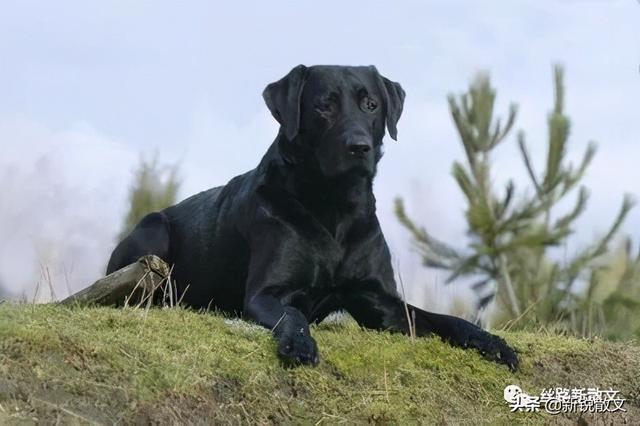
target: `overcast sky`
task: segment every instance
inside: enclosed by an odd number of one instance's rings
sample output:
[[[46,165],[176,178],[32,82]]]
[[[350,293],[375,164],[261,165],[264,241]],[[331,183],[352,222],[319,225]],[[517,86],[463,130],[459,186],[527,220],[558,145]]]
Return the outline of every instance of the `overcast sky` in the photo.
[[[504,114],[512,100],[521,106],[516,128],[525,130],[541,170],[546,140],[546,117],[552,103],[552,63],[566,66],[567,110],[573,122],[569,154],[577,162],[590,139],[599,142],[599,151],[585,180],[592,193],[590,204],[568,249],[570,253],[606,230],[626,191],[640,198],[640,4],[634,0],[516,1],[397,1],[251,2],[71,1],[3,1],[0,18],[0,282],[17,293],[33,288],[43,264],[49,266],[58,298],[101,276],[126,207],[127,187],[140,154],[159,150],[163,162],[180,162],[183,181],[181,197],[228,181],[232,177],[255,166],[278,131],[260,96],[263,88],[298,64],[375,64],[383,75],[402,84],[407,94],[404,114],[400,121],[398,143],[389,139],[375,187],[383,229],[414,303],[426,306],[425,298],[447,299],[439,285],[445,277],[422,270],[418,257],[409,250],[409,237],[392,216],[392,198],[404,196],[410,213],[441,239],[465,246],[464,201],[450,175],[451,162],[464,157],[447,109],[446,94],[463,91],[477,70],[488,70],[498,91],[498,113]],[[500,184],[513,175],[520,184],[525,182],[513,135],[498,151],[494,161],[495,181]],[[638,207],[630,215],[623,231],[640,241],[640,211]]]

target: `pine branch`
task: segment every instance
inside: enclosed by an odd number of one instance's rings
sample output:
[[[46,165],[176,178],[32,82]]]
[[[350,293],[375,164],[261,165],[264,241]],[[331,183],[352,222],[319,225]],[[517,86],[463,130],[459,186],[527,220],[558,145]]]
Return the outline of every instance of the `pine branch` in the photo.
[[[463,165],[456,161],[455,160],[452,169],[452,174],[461,190],[465,195],[467,199],[469,204],[476,204],[478,196],[477,195],[475,186],[468,174]]]
[[[566,228],[585,210],[587,201],[589,197],[589,193],[587,189],[583,186],[581,186],[576,203],[573,209],[566,215],[560,218],[554,223],[553,228]]]
[[[501,132],[500,127],[500,119],[497,120],[492,138],[492,141],[486,151],[493,149],[497,144],[503,141],[506,136],[510,131],[515,121],[517,115],[518,107],[516,104],[511,104],[509,108],[509,113],[507,121],[505,127]]]
[[[587,168],[590,164],[597,151],[597,147],[594,142],[590,142],[586,150],[580,165],[577,171],[575,172],[572,171],[571,165],[566,172],[563,181],[563,187],[561,192],[558,196],[559,199],[562,198],[575,187],[576,184],[582,179]]]
[[[509,180],[506,188],[505,195],[502,201],[497,205],[496,212],[496,217],[499,221],[503,218],[509,207],[513,198],[513,195],[515,191],[515,186],[512,180]]]
[[[542,189],[536,175],[530,156],[525,140],[524,132],[520,131],[518,134],[518,145],[526,167],[527,171],[537,193],[539,197],[542,196]]]
[[[569,282],[573,282],[583,268],[592,260],[604,254],[607,250],[608,245],[614,236],[615,236],[630,210],[635,206],[635,202],[629,195],[625,195],[622,205],[614,221],[609,230],[597,243],[586,249],[579,255],[574,258],[566,269],[566,273]]]
[[[466,123],[453,95],[449,95],[448,100],[450,108],[451,114],[463,144],[463,145],[469,164],[473,167],[476,161],[475,154],[475,150],[473,144],[473,137],[471,132]],[[466,98],[461,96],[461,103],[467,107]]]
[[[411,232],[415,241],[419,243],[422,249],[422,253],[424,258],[424,262],[432,266],[442,268],[448,268],[458,263],[462,257],[455,249],[428,234],[424,228],[418,226],[407,216],[402,199],[396,197],[395,202],[395,210],[396,216],[402,225]]]
[[[564,96],[563,71],[561,67],[555,66],[554,71],[555,104],[553,112],[550,115],[548,120],[549,142],[549,146],[547,158],[547,167],[544,180],[542,186],[545,192],[551,192],[561,182],[562,162],[566,152],[566,143],[568,139],[570,126],[569,119],[563,114]]]

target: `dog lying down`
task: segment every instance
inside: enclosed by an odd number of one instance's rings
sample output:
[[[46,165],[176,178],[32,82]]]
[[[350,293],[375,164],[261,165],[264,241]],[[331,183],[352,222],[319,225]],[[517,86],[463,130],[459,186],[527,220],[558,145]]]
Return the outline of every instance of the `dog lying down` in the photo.
[[[437,335],[456,346],[476,349],[486,357],[515,369],[518,364],[517,356],[504,340],[460,318],[428,312],[404,303],[397,292],[388,248],[377,219],[372,184],[382,152],[382,142],[386,127],[390,137],[396,141],[398,121],[402,112],[405,93],[399,84],[381,76],[374,66],[306,66],[298,65],[280,80],[268,85],[262,94],[266,104],[280,126],[278,135],[256,168],[232,179],[225,185],[204,191],[162,211],[148,214],[113,251],[107,269],[110,273],[134,262],[143,255],[154,254],[173,266],[173,276],[180,294],[188,287],[182,302],[194,308],[212,307],[242,316],[272,330],[278,345],[278,354],[285,363],[316,365],[319,360],[317,345],[310,333],[309,324],[319,322],[336,310],[347,310],[362,327],[410,333],[408,317],[413,319],[416,336]]]

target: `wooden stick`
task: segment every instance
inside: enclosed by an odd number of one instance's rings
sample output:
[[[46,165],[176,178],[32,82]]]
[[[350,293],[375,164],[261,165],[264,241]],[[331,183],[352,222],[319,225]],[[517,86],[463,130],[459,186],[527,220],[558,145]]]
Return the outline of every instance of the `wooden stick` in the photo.
[[[170,268],[162,259],[153,255],[142,256],[138,261],[112,273],[105,277],[98,280],[93,284],[59,302],[63,305],[77,304],[84,305],[123,305],[126,298],[130,298],[135,291],[140,292],[153,293],[156,289],[168,277]]]

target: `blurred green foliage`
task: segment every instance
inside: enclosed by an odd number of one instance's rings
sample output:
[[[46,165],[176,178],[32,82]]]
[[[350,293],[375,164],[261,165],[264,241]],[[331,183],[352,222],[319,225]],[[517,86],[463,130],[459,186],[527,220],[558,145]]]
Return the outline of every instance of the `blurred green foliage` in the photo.
[[[454,161],[452,174],[465,197],[469,242],[465,251],[437,239],[409,217],[401,199],[396,199],[396,214],[401,223],[409,230],[426,266],[449,270],[447,283],[463,276],[471,276],[478,280],[472,286],[479,294],[486,293],[479,300],[479,308],[483,309],[494,300],[497,304],[493,320],[499,324],[522,328],[533,326],[551,327],[582,336],[600,335],[620,339],[640,336],[640,254],[634,257],[629,240],[619,250],[610,250],[613,240],[634,203],[630,196],[625,195],[618,212],[607,232],[591,244],[580,249],[573,257],[557,260],[549,254],[549,247],[566,246],[567,239],[574,231],[575,222],[585,210],[589,194],[587,188],[579,184],[596,153],[596,144],[589,143],[577,167],[566,159],[571,122],[564,111],[564,92],[563,69],[557,65],[554,69],[554,105],[548,117],[548,135],[546,160],[542,174],[537,172],[529,152],[524,131],[518,132],[517,141],[522,162],[530,181],[530,187],[517,191],[513,179],[509,179],[503,192],[497,190],[492,180],[492,155],[496,147],[505,140],[515,123],[518,106],[511,104],[505,123],[494,116],[495,91],[487,74],[479,74],[473,81],[467,93],[448,97],[450,111],[466,155],[465,162]],[[571,209],[558,213],[558,204],[571,194],[576,194]]]
[[[129,233],[144,216],[152,212],[158,211],[175,204],[180,183],[178,179],[178,165],[166,166],[160,166],[158,162],[158,155],[154,154],[150,160],[141,157],[139,166],[135,171],[133,182],[129,191],[129,209],[125,217],[121,232],[118,237],[120,240],[127,236]]]

